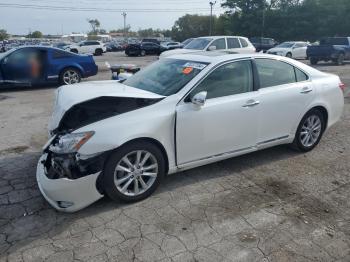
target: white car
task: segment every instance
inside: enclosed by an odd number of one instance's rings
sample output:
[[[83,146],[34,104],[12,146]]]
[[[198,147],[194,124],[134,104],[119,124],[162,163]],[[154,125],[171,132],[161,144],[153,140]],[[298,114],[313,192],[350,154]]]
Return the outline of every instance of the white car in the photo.
[[[75,53],[84,54],[93,54],[99,56],[106,52],[107,50],[106,45],[98,41],[92,40],[87,40],[79,43],[67,46],[66,48],[64,49]]]
[[[307,54],[306,52],[307,48],[310,44],[306,42],[285,42],[283,43],[278,45],[268,50],[267,53],[270,54],[276,55],[283,56],[295,59],[307,59]]]
[[[196,38],[191,41],[185,46],[181,49],[170,50],[165,52],[161,53],[160,58],[167,57],[176,54],[187,54],[200,51],[208,51],[221,50],[234,52],[239,53],[255,53],[256,51],[255,47],[251,43],[248,38],[239,36],[210,36],[206,37],[202,37]]]
[[[324,132],[341,118],[344,106],[343,85],[338,76],[324,73],[292,59],[262,54],[227,54],[223,52],[203,52],[194,54],[178,55],[158,60],[122,83],[114,81],[99,81],[76,84],[73,88],[64,86],[58,89],[53,115],[49,127],[52,137],[45,146],[37,167],[37,181],[42,194],[53,207],[61,211],[72,212],[84,208],[106,195],[115,200],[138,201],[152,194],[166,175],[281,144],[292,144],[302,152],[311,151],[319,142]]]

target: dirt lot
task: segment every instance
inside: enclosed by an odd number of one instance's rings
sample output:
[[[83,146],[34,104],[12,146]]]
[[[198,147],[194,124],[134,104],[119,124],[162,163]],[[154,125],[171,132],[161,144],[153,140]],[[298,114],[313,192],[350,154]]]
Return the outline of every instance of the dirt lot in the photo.
[[[284,146],[270,149],[169,176],[153,196],[139,203],[129,205],[112,202],[106,198],[75,214],[58,213],[48,205],[40,195],[35,179],[35,170],[41,147],[47,140],[47,123],[50,116],[55,87],[35,89],[20,89],[0,92],[0,261],[187,261],[350,261],[350,102],[349,87],[346,92],[344,118],[325,135],[323,141],[313,152],[306,154],[297,153]],[[117,52],[96,59],[101,68],[106,60],[112,63],[133,63],[143,66],[157,59],[156,57],[128,58]],[[350,87],[350,64],[340,67],[329,64],[318,65],[320,70],[338,74]],[[106,71],[91,79],[110,79],[110,72]]]

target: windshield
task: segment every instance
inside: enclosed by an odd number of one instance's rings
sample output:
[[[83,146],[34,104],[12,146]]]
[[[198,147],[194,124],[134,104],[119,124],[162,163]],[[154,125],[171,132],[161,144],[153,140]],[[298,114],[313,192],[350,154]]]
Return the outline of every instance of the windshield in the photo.
[[[185,49],[189,49],[202,50],[212,41],[212,38],[198,38],[193,40],[184,47]]]
[[[193,61],[173,59],[161,59],[142,70],[137,73],[125,81],[123,84],[136,88],[140,89],[154,93],[164,96],[168,96],[172,95],[176,93],[180,90],[199,73],[209,64],[207,63],[197,62]]]
[[[285,42],[281,44],[275,47],[279,48],[290,48],[294,46],[294,43],[286,42]]]

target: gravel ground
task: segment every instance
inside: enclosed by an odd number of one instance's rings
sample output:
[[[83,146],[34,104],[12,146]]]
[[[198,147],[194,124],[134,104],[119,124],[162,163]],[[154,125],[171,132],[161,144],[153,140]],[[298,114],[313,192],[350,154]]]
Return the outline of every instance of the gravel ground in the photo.
[[[41,147],[47,140],[47,123],[50,115],[55,87],[48,88],[5,90],[0,95],[0,261],[188,261],[339,261],[350,262],[350,135],[350,103],[349,88],[346,93],[344,115],[342,120],[326,133],[321,143],[313,152],[306,154],[297,153],[284,146],[277,147],[168,176],[153,196],[136,204],[115,203],[106,198],[79,212],[72,214],[59,213],[50,207],[40,195],[35,179],[35,170]],[[110,63],[133,63],[143,66],[157,59],[156,57],[128,58],[119,53],[112,53],[96,59],[101,68],[106,60]],[[327,72],[339,74],[345,83],[350,86],[350,64],[341,67],[323,63],[316,68]],[[107,70],[88,80],[109,79],[111,75]]]

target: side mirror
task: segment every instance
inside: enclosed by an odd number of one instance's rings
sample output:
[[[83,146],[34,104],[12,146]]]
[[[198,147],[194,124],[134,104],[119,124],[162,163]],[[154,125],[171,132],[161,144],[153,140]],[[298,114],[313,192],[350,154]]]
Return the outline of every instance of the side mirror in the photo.
[[[208,51],[213,51],[217,49],[216,46],[209,46],[208,49]]]
[[[199,106],[203,106],[205,103],[207,95],[207,91],[203,91],[198,93],[192,97],[191,102],[195,105]]]

